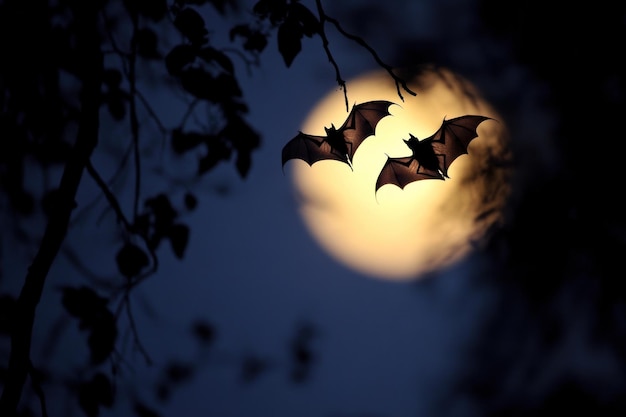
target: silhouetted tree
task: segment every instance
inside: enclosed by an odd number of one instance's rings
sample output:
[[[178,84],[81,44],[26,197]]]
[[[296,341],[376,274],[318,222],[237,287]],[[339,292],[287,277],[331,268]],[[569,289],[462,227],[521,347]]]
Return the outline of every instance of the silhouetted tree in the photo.
[[[224,20],[243,7],[233,0],[37,0],[33,1],[7,0],[0,2],[0,133],[0,186],[5,227],[10,226],[15,241],[37,248],[18,295],[4,289],[0,299],[0,331],[7,341],[7,351],[0,364],[2,388],[0,416],[29,415],[34,405],[23,395],[27,386],[41,405],[41,414],[46,415],[46,389],[55,382],[65,386],[87,416],[97,416],[101,408],[110,408],[116,403],[116,371],[124,359],[119,336],[123,318],[133,334],[133,346],[151,362],[138,334],[131,306],[133,290],[158,270],[160,250],[167,243],[177,258],[184,258],[191,231],[182,215],[197,208],[198,200],[190,185],[222,163],[232,163],[241,178],[246,178],[261,139],[259,134],[246,120],[248,107],[237,78],[237,61],[251,69],[257,65],[273,34],[285,65],[290,66],[301,50],[301,38],[318,36],[349,102],[345,85],[330,48],[325,25],[330,24],[342,35],[366,48],[397,82],[398,94],[413,93],[362,39],[347,32],[315,2],[315,12],[296,0],[259,0],[249,9],[244,21],[229,28],[230,46],[214,44],[208,18]],[[44,364],[34,363],[30,355],[37,310],[50,268],[61,251],[76,219],[104,199],[113,215],[117,247],[113,259],[118,272],[116,279],[60,287],[62,306],[85,335],[90,359],[85,371],[69,380],[52,380]],[[164,173],[150,151],[165,143],[167,154],[196,156],[197,165],[182,187],[171,191],[164,178],[164,191],[145,191],[146,177],[150,172]],[[306,379],[314,358],[310,345],[312,327],[299,328],[291,345],[294,383]],[[166,400],[173,387],[193,378],[194,365],[180,360],[167,364],[157,385],[158,396]],[[154,107],[148,93],[156,89],[187,105],[177,122],[167,121],[163,109]],[[269,361],[252,355],[242,360],[242,380],[250,381],[269,368]],[[211,323],[199,320],[190,331],[201,345],[210,346],[217,334]],[[159,411],[137,399],[131,404],[137,416],[157,416]],[[77,195],[83,181],[93,181],[99,193],[90,200]],[[81,273],[89,275],[89,261],[67,252]],[[107,164],[97,149],[114,149],[114,167]],[[31,183],[36,174],[44,179],[43,187]],[[124,177],[131,178],[129,189],[121,184]],[[129,132],[118,137],[110,132]]]

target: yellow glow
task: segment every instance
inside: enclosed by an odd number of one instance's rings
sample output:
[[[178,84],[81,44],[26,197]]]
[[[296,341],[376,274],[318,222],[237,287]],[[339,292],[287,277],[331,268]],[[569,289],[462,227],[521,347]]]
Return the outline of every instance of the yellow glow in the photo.
[[[350,105],[372,100],[388,100],[398,104],[389,108],[391,115],[382,119],[377,126],[375,135],[365,140],[353,157],[353,172],[348,165],[335,161],[321,161],[309,166],[306,162],[296,159],[285,164],[291,169],[294,186],[300,199],[300,212],[311,233],[328,252],[345,264],[370,276],[398,280],[414,279],[427,272],[449,265],[465,256],[487,228],[498,219],[508,189],[505,173],[488,162],[488,158],[504,156],[505,128],[504,123],[494,109],[486,103],[469,83],[446,69],[407,76],[416,97],[403,92],[404,102],[398,97],[395,84],[385,71],[377,71],[347,82],[347,89]],[[411,133],[420,139],[430,136],[438,129],[443,120],[467,114],[485,115],[499,120],[482,122],[477,129],[479,136],[470,143],[468,155],[462,155],[449,167],[449,180],[424,180],[409,184],[403,189],[393,185],[384,185],[375,194],[375,183],[387,157],[410,156],[412,151],[402,142]],[[336,90],[320,101],[306,119],[301,129],[304,133],[324,135],[324,126],[340,126],[347,117],[343,92]]]

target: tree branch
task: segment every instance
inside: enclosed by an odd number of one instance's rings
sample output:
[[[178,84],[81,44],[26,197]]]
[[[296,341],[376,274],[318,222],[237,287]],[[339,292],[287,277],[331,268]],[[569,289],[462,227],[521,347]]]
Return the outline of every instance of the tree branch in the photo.
[[[131,225],[129,221],[124,214],[119,203],[117,199],[109,189],[106,183],[95,169],[92,164],[90,160],[88,160],[85,165],[87,171],[92,178],[96,183],[115,212],[119,221],[122,223],[126,230],[130,231]]]
[[[370,53],[378,65],[385,69],[393,79],[396,85],[398,95],[403,102],[404,98],[401,92],[401,88],[411,95],[415,96],[417,94],[411,90],[403,79],[397,76],[394,72],[392,67],[384,63],[375,50],[361,38],[346,32],[337,20],[326,15],[325,19],[333,24],[341,34],[347,38],[356,42]]]
[[[330,62],[334,68],[336,76],[336,80],[342,90],[343,90],[345,99],[346,111],[349,111],[349,105],[347,93],[346,81],[342,78],[339,67],[332,54],[329,48],[329,42],[325,32],[325,21],[327,20],[327,16],[325,13],[321,4],[321,0],[316,0],[316,4],[320,21],[319,33],[321,40],[322,38],[323,47]]]
[[[46,278],[65,238],[73,209],[76,205],[75,198],[85,166],[97,144],[99,125],[99,113],[103,68],[103,58],[97,28],[98,6],[96,2],[75,2],[75,8],[77,31],[77,56],[82,84],[81,97],[81,115],[76,141],[66,163],[59,187],[59,198],[50,216],[38,251],[29,269],[15,307],[15,319],[11,331],[11,349],[5,384],[0,401],[0,415],[10,417],[15,416],[22,395],[24,384],[30,369],[30,354],[35,313],[42,294]]]
[[[132,24],[131,47],[131,53],[129,59],[129,67],[128,76],[130,88],[130,95],[129,99],[131,132],[134,149],[135,173],[135,189],[133,205],[133,219],[137,220],[141,186],[141,158],[139,144],[139,126],[137,114],[136,97],[137,92],[136,83],[137,38],[138,34],[138,21],[139,17],[136,8],[132,7],[130,12]]]
[[[411,95],[415,96],[417,94],[409,88],[405,80],[396,75],[392,67],[388,65],[382,60],[374,49],[363,39],[344,30],[337,20],[327,15],[324,10],[320,0],[316,0],[316,4],[320,22],[319,34],[322,40],[324,49],[328,58],[335,70],[337,81],[340,87],[344,92],[346,108],[349,111],[349,106],[347,94],[346,83],[341,76],[339,68],[329,48],[329,43],[325,31],[325,23],[329,22],[334,25],[337,30],[345,37],[357,43],[371,54],[377,64],[387,71],[394,81],[396,85],[397,93],[400,99],[404,101],[401,88]]]

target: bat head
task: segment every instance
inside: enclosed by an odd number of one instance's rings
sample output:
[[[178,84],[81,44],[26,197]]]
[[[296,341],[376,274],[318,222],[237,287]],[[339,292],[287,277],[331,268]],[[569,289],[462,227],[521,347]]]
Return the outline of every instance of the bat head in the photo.
[[[331,123],[331,126],[327,128],[328,127],[324,127],[327,136],[329,136],[334,135],[337,131],[337,130],[334,125],[334,124]]]
[[[419,143],[419,139],[416,137],[409,133],[409,139],[403,139],[403,140],[407,146],[411,149],[414,149]]]

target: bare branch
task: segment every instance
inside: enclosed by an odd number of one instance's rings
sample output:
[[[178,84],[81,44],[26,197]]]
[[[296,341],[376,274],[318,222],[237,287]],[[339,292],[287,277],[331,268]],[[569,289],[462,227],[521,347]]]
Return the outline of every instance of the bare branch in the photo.
[[[95,169],[91,161],[87,161],[86,168],[88,172],[100,188],[109,203],[115,212],[119,221],[122,223],[126,231],[134,234],[132,225],[124,214],[118,201],[114,194],[110,191],[107,185]],[[135,286],[158,270],[158,257],[147,241],[147,237],[142,235],[138,234],[143,241],[149,253],[152,260],[152,268],[148,271],[138,277],[128,285],[129,289]]]
[[[136,219],[138,215],[141,184],[141,158],[139,144],[139,126],[137,114],[136,99],[136,70],[137,50],[138,20],[139,16],[135,8],[131,8],[132,33],[131,36],[131,53],[129,59],[129,64],[128,77],[130,88],[130,95],[129,99],[131,132],[134,149],[135,175],[135,185],[133,205],[133,219]]]
[[[401,90],[402,89],[414,97],[417,94],[409,88],[405,80],[396,75],[392,67],[388,65],[382,60],[374,49],[363,39],[346,31],[337,20],[327,15],[323,9],[321,4],[321,0],[316,0],[317,7],[320,20],[320,35],[323,41],[324,48],[331,62],[335,68],[337,76],[337,81],[344,91],[346,98],[346,106],[348,106],[347,95],[345,88],[345,82],[340,77],[338,67],[331,54],[328,47],[328,41],[325,33],[324,26],[326,21],[332,23],[339,32],[345,37],[357,43],[368,51],[372,56],[378,65],[385,69],[395,82],[398,95],[403,102],[404,100]]]
[[[349,104],[348,100],[346,83],[344,79],[342,78],[339,67],[332,54],[329,47],[329,42],[325,32],[325,22],[328,18],[323,9],[321,4],[321,0],[316,0],[317,8],[320,20],[319,34],[322,40],[323,47],[330,62],[335,69],[336,79],[340,87],[344,92],[346,111],[349,111]]]
[[[127,315],[133,336],[134,341],[135,345],[144,358],[147,365],[152,365],[153,362],[147,351],[141,341],[139,337],[137,328],[133,314],[131,308],[131,303],[129,295],[131,289],[129,288],[125,293],[124,298],[124,302],[126,310]]]
[[[389,75],[393,78],[396,85],[398,95],[404,102],[404,98],[402,95],[400,87],[401,87],[408,93],[413,96],[417,94],[409,88],[405,81],[394,73],[393,68],[382,61],[374,49],[370,46],[360,37],[350,34],[345,31],[337,20],[326,16],[326,19],[334,25],[340,33],[349,39],[354,41],[363,47],[368,50],[378,64],[387,71]]]
[[[135,89],[135,93],[137,97],[142,103],[146,110],[153,120],[157,126],[160,132],[166,137],[168,130],[163,124],[153,108],[151,106],[148,101],[142,93],[137,89]]]
[[[116,197],[110,190],[105,182],[99,174],[95,169],[90,159],[86,164],[86,168],[88,173],[92,177],[103,193],[108,202],[115,212],[119,221],[122,223],[126,230],[130,231],[132,226],[128,219],[126,217]]]

